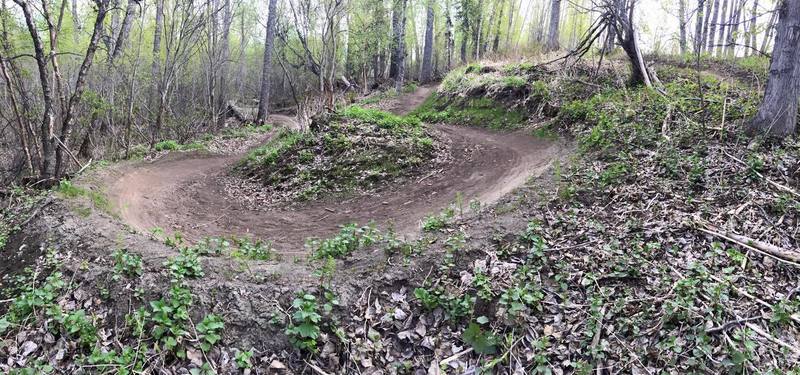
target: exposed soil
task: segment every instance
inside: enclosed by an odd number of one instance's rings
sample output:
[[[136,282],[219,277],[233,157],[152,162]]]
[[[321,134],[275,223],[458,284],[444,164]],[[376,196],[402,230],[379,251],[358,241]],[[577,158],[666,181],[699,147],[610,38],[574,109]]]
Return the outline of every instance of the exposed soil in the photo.
[[[444,208],[453,201],[457,192],[463,193],[464,204],[475,198],[484,204],[492,203],[526,181],[528,177],[540,174],[563,149],[557,142],[535,138],[523,133],[500,133],[479,129],[443,125],[436,127],[450,143],[454,161],[449,165],[402,184],[394,184],[369,194],[353,196],[347,199],[314,201],[268,210],[253,210],[226,194],[222,178],[244,154],[216,155],[192,153],[171,154],[155,161],[121,166],[107,175],[101,185],[106,185],[109,198],[122,220],[137,230],[146,231],[158,226],[169,232],[178,231],[192,241],[207,236],[241,235],[271,240],[276,250],[285,255],[305,253],[303,244],[308,237],[326,237],[336,232],[341,225],[353,222],[363,224],[374,221],[380,227],[390,223],[398,233],[413,236],[423,218]],[[414,109],[433,91],[434,87],[421,87],[416,92],[399,96],[389,109],[396,114],[404,114]],[[280,123],[286,127],[286,119]]]

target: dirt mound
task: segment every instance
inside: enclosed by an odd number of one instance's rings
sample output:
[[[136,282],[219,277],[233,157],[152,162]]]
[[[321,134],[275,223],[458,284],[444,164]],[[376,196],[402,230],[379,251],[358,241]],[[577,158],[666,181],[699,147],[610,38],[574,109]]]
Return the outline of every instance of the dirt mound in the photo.
[[[310,200],[325,196],[349,194],[373,190],[380,185],[394,183],[400,177],[418,176],[436,169],[446,162],[449,155],[442,142],[437,140],[435,132],[415,118],[407,118],[380,111],[351,106],[338,112],[316,116],[312,121],[309,132],[284,131],[271,138],[267,144],[252,151],[234,167],[234,176],[228,179],[229,191],[240,191],[240,199],[251,199],[253,181],[261,183],[264,191],[258,194],[270,200],[257,202],[260,207],[279,201]]]

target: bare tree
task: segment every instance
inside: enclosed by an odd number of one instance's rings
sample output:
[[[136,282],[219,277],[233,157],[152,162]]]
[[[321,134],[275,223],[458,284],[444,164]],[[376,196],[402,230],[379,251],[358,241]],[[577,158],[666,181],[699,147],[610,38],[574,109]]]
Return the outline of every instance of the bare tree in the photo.
[[[268,7],[269,11],[266,28],[265,47],[263,62],[258,111],[255,122],[261,124],[265,123],[269,112],[269,100],[271,85],[272,59],[272,55],[274,43],[275,31],[275,27],[277,20],[277,12],[276,8],[277,0],[269,0]]]
[[[764,134],[770,137],[782,138],[795,134],[800,90],[800,0],[783,0],[779,9],[779,19],[768,79],[763,100],[756,115],[746,130],[751,134]]]

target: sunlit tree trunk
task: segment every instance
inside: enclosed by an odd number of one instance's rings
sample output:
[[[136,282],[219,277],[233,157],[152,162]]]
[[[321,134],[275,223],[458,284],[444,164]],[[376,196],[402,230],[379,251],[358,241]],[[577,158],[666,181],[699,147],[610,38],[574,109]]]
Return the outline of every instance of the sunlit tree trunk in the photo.
[[[798,108],[798,98],[800,94],[800,0],[784,0],[781,5],[777,31],[764,98],[756,115],[749,125],[748,132],[752,134],[764,134],[770,137],[783,138],[795,134]]]

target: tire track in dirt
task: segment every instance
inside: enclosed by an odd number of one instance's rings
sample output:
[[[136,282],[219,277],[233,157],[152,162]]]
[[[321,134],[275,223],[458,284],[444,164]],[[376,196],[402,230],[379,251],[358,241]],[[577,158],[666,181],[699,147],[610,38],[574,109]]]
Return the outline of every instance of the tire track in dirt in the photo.
[[[285,255],[301,255],[305,253],[304,242],[307,237],[326,237],[336,233],[341,225],[354,222],[361,224],[372,222],[383,228],[391,224],[398,233],[412,237],[419,232],[419,223],[426,216],[438,212],[452,203],[458,191],[463,194],[465,204],[472,198],[489,205],[522,184],[530,177],[540,175],[564,149],[558,142],[535,138],[522,132],[504,133],[475,128],[440,125],[436,129],[449,140],[454,160],[445,170],[381,189],[373,193],[354,196],[347,199],[326,199],[272,209],[255,211],[228,197],[220,179],[242,155],[225,155],[171,154],[159,160],[124,166],[105,181],[110,200],[125,223],[140,231],[161,227],[169,232],[178,231],[192,241],[207,236],[243,235],[271,240],[276,250]],[[423,102],[433,89],[424,87],[411,94],[400,96],[390,111],[401,114],[406,113]]]

